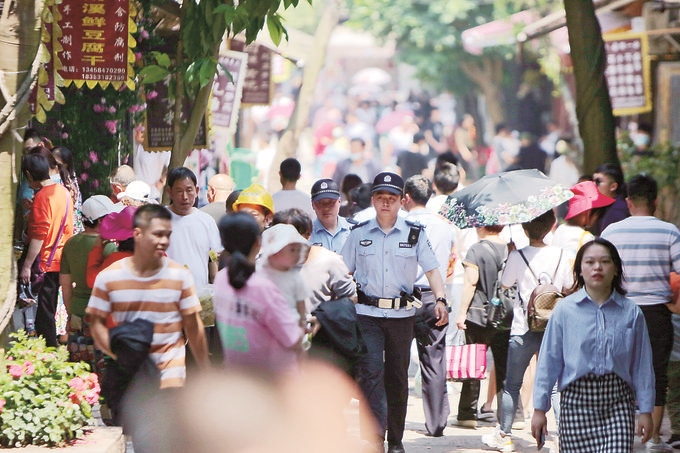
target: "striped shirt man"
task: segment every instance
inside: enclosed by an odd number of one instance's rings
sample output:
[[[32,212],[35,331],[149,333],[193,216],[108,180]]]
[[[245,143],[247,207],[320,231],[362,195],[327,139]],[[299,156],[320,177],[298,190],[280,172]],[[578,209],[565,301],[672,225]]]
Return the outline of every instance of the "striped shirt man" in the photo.
[[[186,268],[168,258],[164,258],[162,267],[155,275],[148,277],[139,277],[134,275],[130,267],[132,258],[126,258],[113,264],[99,274],[95,282],[86,312],[88,314],[107,319],[107,323],[116,325],[142,318],[154,323],[154,333],[150,356],[160,371],[161,379],[160,389],[183,386],[186,376],[184,339],[182,335],[183,316],[194,314],[201,310],[199,300],[195,292],[192,275]]]
[[[653,216],[632,216],[612,224],[603,231],[601,237],[610,241],[617,247],[623,263],[627,296],[641,306],[646,306],[669,303],[671,299],[670,276],[671,269],[680,272],[680,232],[676,226],[670,223],[662,221]]]

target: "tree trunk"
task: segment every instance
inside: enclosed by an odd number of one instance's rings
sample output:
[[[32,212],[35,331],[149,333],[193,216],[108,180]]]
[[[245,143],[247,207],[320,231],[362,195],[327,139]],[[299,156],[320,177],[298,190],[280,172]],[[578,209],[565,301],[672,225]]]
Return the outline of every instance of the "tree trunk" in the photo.
[[[316,30],[314,38],[314,45],[310,57],[305,66],[301,88],[287,128],[279,141],[278,147],[270,168],[267,189],[271,191],[271,187],[276,187],[279,183],[278,167],[285,158],[295,157],[300,136],[306,125],[306,120],[309,116],[318,75],[324,64],[327,46],[332,32],[339,22],[340,10],[340,0],[332,0],[327,2],[322,16]]]
[[[485,98],[488,114],[494,127],[499,124],[505,121],[505,112],[503,106],[502,91],[500,87],[502,80],[503,62],[499,59],[494,59],[484,58],[479,65],[468,62],[461,62],[461,68],[471,81],[477,85]]]
[[[619,164],[616,148],[615,123],[605,77],[606,54],[600,26],[596,16],[592,0],[564,0],[567,27],[569,31],[569,42],[576,86],[576,110],[580,135],[584,146],[583,172],[590,174],[599,164],[606,163]]]
[[[16,268],[13,253],[13,241],[14,225],[10,219],[14,219],[17,180],[21,154],[21,145],[24,128],[31,116],[27,102],[27,90],[30,86],[30,78],[37,66],[33,64],[40,41],[40,17],[43,7],[43,0],[5,0],[2,15],[0,19],[0,84],[3,92],[0,98],[0,106],[3,110],[0,125],[0,210],[3,214],[4,221],[0,223],[0,304],[0,331],[4,331],[12,315],[16,297]],[[5,116],[5,108],[11,111]]]

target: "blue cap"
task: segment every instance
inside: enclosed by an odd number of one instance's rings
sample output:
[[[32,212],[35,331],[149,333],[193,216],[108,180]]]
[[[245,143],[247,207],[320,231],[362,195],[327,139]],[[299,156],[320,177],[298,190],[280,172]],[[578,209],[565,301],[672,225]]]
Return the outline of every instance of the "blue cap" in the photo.
[[[372,194],[379,191],[385,191],[397,195],[403,195],[404,181],[399,175],[391,172],[380,172],[374,179],[371,192]]]

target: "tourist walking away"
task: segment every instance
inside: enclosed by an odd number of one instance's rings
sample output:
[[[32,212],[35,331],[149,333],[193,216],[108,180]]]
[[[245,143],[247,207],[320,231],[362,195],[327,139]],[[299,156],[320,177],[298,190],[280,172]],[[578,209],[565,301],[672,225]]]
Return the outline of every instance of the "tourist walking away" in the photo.
[[[82,210],[84,231],[71,237],[63,247],[60,271],[60,282],[65,307],[68,314],[68,319],[66,331],[69,336],[69,355],[72,362],[81,360],[90,362],[92,369],[96,369],[95,353],[88,323],[85,320],[85,312],[91,293],[91,286],[87,282],[86,274],[88,262],[84,257],[88,256],[97,243],[103,249],[99,236],[100,221],[117,209],[109,197],[102,195],[95,195],[83,201]],[[110,243],[105,246],[107,255],[116,251],[115,243]],[[81,345],[86,345],[85,351],[81,351]]]
[[[435,314],[437,327],[448,324],[447,302],[437,259],[421,226],[399,217],[398,212],[402,205],[404,183],[399,175],[383,171],[374,178],[372,192],[372,201],[376,211],[376,217],[356,225],[350,233],[342,252],[343,257],[357,284],[358,302],[356,308],[362,335],[368,350],[367,354],[359,359],[356,372],[358,383],[378,425],[379,431],[370,433],[363,422],[361,435],[368,447],[383,451],[386,430],[389,453],[401,453],[405,451],[402,443],[408,399],[408,368],[410,360],[410,347],[413,335],[415,308],[411,302],[419,264],[425,273],[436,301]]]
[[[280,165],[279,174],[279,178],[282,189],[272,194],[273,202],[277,210],[284,210],[292,208],[301,208],[312,218],[314,218],[314,212],[308,195],[297,188],[297,184],[301,177],[301,163],[295,158],[291,157],[283,160]]]
[[[231,193],[233,192],[235,185],[234,181],[229,175],[218,173],[210,178],[208,181],[208,190],[206,196],[208,204],[199,209],[211,216],[217,224],[221,218],[227,211],[226,201]]]
[[[27,238],[19,269],[19,279],[25,284],[32,283],[38,299],[35,321],[36,334],[44,337],[48,346],[57,346],[57,338],[55,316],[57,308],[59,284],[59,275],[62,251],[65,244],[73,235],[73,213],[71,195],[67,189],[50,178],[50,163],[43,153],[31,153],[23,157],[21,165],[22,172],[32,189],[36,191],[28,217]]]
[[[626,200],[631,216],[607,227],[602,233],[602,237],[612,242],[618,249],[622,259],[627,281],[628,297],[640,307],[645,317],[650,338],[654,368],[656,396],[653,415],[654,427],[652,437],[647,446],[649,451],[673,451],[659,438],[664,409],[668,383],[667,370],[673,343],[673,327],[670,312],[666,305],[671,301],[672,292],[670,282],[670,271],[680,272],[680,232],[675,225],[657,219],[654,215],[657,203],[658,188],[656,180],[647,175],[636,175],[627,184],[628,194]]]
[[[508,256],[508,246],[499,235],[504,228],[501,224],[476,228],[480,242],[471,246],[462,262],[465,270],[461,304],[456,321],[457,328],[465,332],[465,340],[467,344],[485,344],[491,348],[495,373],[495,391],[500,402],[506,370],[510,330],[498,330],[488,322],[488,313],[492,298],[497,297],[494,292],[500,272]],[[480,386],[480,380],[463,380],[458,408],[457,425],[476,429],[478,418],[486,418],[493,415],[491,408],[486,412],[478,409]]]
[[[427,278],[421,267],[419,267],[415,285],[421,295],[422,306],[416,310],[422,321],[421,330],[416,330],[417,348],[422,380],[422,395],[426,429],[429,436],[441,437],[447,424],[450,411],[447,391],[446,374],[446,340],[448,325],[436,326],[437,321],[435,296],[431,289]],[[455,231],[451,223],[443,217],[426,209],[426,204],[433,193],[430,180],[421,175],[415,175],[406,180],[404,186],[404,207],[408,214],[406,219],[422,225],[438,261],[438,269],[442,281],[446,281],[447,273],[454,249]],[[429,338],[423,343],[423,334]]]
[[[223,350],[224,362],[228,367],[243,366],[261,370],[278,372],[295,369],[305,330],[299,325],[298,318],[274,283],[262,273],[256,271],[256,258],[259,253],[262,242],[260,227],[256,220],[248,213],[235,213],[221,218],[219,229],[224,250],[226,267],[218,272],[215,282],[215,295],[214,299],[216,323]]]
[[[574,264],[575,292],[557,304],[547,325],[540,351],[534,385],[534,414],[532,420],[532,433],[540,450],[548,434],[546,413],[550,408],[551,391],[557,381],[560,393],[559,450],[563,453],[597,452],[606,453],[632,452],[635,433],[646,443],[652,436],[652,413],[655,397],[651,347],[644,315],[638,306],[625,295],[623,266],[618,252],[613,244],[603,238],[596,238],[579,248]],[[640,413],[636,433],[635,426],[636,402]]]
[[[513,451],[514,446],[511,437],[512,425],[517,408],[524,375],[531,359],[539,350],[544,332],[530,330],[527,318],[527,309],[531,294],[538,285],[535,275],[544,281],[548,280],[556,287],[565,291],[572,287],[573,281],[572,271],[567,258],[559,248],[546,245],[543,240],[556,222],[555,212],[551,209],[533,220],[522,224],[523,229],[529,240],[529,245],[519,250],[512,251],[509,256],[501,280],[502,288],[510,288],[517,284],[518,297],[515,303],[508,351],[506,375],[501,404],[500,426],[492,433],[482,436],[482,442],[490,447],[504,452]]]

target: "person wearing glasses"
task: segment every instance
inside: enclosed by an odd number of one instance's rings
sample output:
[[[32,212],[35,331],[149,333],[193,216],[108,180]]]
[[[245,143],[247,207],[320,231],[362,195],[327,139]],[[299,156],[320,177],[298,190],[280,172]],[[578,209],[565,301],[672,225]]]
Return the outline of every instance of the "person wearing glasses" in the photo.
[[[626,201],[626,187],[624,183],[624,176],[621,167],[615,164],[605,163],[597,167],[593,174],[593,182],[596,184],[598,191],[604,195],[615,199],[614,203],[608,206],[600,217],[592,232],[595,236],[599,236],[606,227],[611,224],[622,220],[630,216],[630,213]]]

